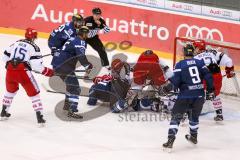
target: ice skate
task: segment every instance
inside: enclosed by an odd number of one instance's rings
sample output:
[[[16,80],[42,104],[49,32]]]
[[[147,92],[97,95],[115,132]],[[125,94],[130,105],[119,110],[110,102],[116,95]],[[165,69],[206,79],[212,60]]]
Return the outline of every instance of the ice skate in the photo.
[[[43,116],[40,111],[37,111],[36,114],[37,120],[39,127],[44,127],[46,122],[47,121],[43,119]]]
[[[74,112],[70,110],[69,109],[67,116],[70,118],[78,119],[82,119],[83,117],[83,116],[76,112]]]
[[[223,116],[223,115],[218,114],[214,117],[214,121],[219,124],[222,124],[224,119]]]
[[[173,146],[174,140],[175,142],[175,137],[171,137],[173,138],[169,138],[167,142],[163,144],[163,150],[169,152],[167,153],[171,153]]]
[[[0,117],[1,115],[0,120],[3,121],[8,120],[8,118],[12,115],[6,111],[7,107],[8,106],[3,105],[1,113]]]
[[[197,144],[198,143],[197,139],[197,135],[191,135],[187,134],[186,136],[185,134],[185,138],[190,142],[193,144]]]

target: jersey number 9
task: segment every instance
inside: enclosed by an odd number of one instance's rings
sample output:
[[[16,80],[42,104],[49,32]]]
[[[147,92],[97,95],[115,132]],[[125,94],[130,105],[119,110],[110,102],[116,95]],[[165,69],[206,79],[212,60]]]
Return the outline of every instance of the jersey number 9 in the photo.
[[[189,67],[189,72],[192,79],[193,84],[196,84],[201,82],[200,75],[199,77],[199,72],[197,66],[191,66],[193,67]]]

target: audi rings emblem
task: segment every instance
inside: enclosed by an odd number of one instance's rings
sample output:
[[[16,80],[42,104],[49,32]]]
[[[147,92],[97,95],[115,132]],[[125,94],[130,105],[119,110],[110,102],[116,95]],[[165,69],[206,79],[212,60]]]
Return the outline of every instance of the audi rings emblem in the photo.
[[[217,40],[224,41],[224,39],[222,33],[217,29],[210,29],[206,27],[199,27],[195,25],[190,26],[187,24],[180,24],[176,31],[176,35],[177,37],[181,36],[186,37],[193,37],[201,39],[206,39]],[[185,33],[185,34],[182,33],[186,32]]]

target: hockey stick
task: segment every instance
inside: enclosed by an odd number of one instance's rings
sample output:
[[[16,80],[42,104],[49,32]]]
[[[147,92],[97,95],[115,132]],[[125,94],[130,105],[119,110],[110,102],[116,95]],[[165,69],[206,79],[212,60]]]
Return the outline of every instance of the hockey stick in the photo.
[[[57,91],[52,90],[47,88],[44,83],[43,85],[42,83],[42,86],[47,92],[61,94],[67,94],[65,92]],[[104,92],[109,94],[115,97],[119,98],[119,96],[117,94],[110,91],[103,90],[101,89],[97,89],[95,88],[92,90]],[[78,95],[80,96],[87,97],[91,97],[88,95]],[[71,85],[69,86],[74,86],[78,87],[80,86],[74,85],[69,84]]]
[[[150,90],[145,92],[150,92],[158,93],[160,97],[161,96],[168,96],[169,97],[170,96],[179,94],[179,92],[169,91],[171,92],[167,93],[163,94],[163,95],[158,92],[160,91],[154,90]],[[143,90],[139,89],[134,89],[130,88],[129,90],[140,92],[144,92]]]
[[[86,72],[86,70],[76,70],[73,72]]]
[[[56,91],[48,89],[43,83],[42,86],[45,90],[46,91],[50,93],[63,94],[65,95],[67,93],[64,92]],[[90,97],[87,95],[80,95],[78,96],[85,97]]]
[[[41,58],[47,57],[53,54],[45,54],[47,55],[42,55]]]
[[[76,77],[78,79],[88,80],[92,81],[93,79],[87,76],[80,76],[74,75],[60,74],[56,74],[53,76],[61,76],[72,77]]]

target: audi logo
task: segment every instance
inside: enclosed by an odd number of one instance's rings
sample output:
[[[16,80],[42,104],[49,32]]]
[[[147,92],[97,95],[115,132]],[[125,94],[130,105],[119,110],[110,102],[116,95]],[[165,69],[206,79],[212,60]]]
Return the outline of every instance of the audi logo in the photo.
[[[224,39],[222,33],[217,29],[210,29],[206,27],[199,27],[195,25],[190,26],[187,24],[180,24],[176,31],[176,36],[178,37],[182,36],[187,37],[194,37],[200,39],[206,39],[217,40],[224,41]]]

